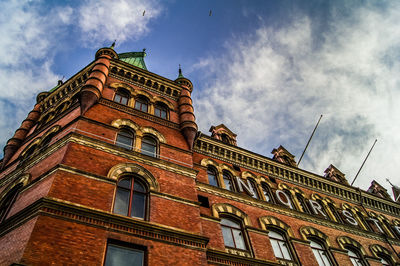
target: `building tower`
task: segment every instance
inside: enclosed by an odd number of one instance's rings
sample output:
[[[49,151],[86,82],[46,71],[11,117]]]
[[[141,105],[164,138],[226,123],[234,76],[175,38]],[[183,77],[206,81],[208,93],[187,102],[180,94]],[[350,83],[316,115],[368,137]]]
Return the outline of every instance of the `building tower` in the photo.
[[[0,173],[0,265],[284,265],[398,265],[400,248],[400,205],[393,201],[381,185],[374,181],[367,191],[350,186],[342,172],[332,165],[327,168],[324,177],[298,168],[294,155],[282,146],[272,151],[273,157],[269,158],[238,147],[235,133],[223,124],[210,127],[211,136],[198,132],[191,97],[194,84],[179,71],[177,79],[171,80],[148,71],[144,60],[146,52],[117,53],[112,47],[99,49],[91,63],[65,82],[60,81],[51,91],[39,93],[35,106],[5,146]]]

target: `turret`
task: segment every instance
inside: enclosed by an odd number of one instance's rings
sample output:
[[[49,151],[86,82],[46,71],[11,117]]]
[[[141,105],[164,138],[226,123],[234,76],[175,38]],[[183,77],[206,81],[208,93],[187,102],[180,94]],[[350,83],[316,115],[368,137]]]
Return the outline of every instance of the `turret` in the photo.
[[[38,96],[37,101],[32,111],[28,114],[27,118],[22,122],[20,127],[16,130],[14,136],[10,139],[8,140],[6,145],[4,148],[4,155],[1,167],[1,171],[3,169],[14,154],[21,145],[21,144],[25,139],[27,135],[31,128],[35,125],[38,120],[40,116],[40,112],[41,100]]]
[[[96,53],[94,66],[88,79],[85,84],[82,88],[80,96],[81,110],[81,114],[83,114],[100,99],[105,84],[108,76],[110,63],[110,59],[114,58],[118,58],[117,54],[113,49],[113,47],[109,48],[103,48],[99,49]]]
[[[181,94],[178,101],[179,109],[180,129],[186,140],[188,144],[190,151],[193,147],[194,140],[198,129],[195,119],[194,110],[192,104],[191,94],[193,87],[191,81],[183,76],[181,68],[179,66],[179,73],[178,78],[174,81],[181,86],[182,90]]]

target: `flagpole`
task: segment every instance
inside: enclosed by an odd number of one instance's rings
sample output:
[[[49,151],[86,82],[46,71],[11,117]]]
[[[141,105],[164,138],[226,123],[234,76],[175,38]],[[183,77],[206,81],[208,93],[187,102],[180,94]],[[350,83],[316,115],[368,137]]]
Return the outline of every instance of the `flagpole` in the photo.
[[[321,113],[321,115],[312,133],[310,137],[302,154],[300,158],[298,164],[297,162],[297,166],[299,166],[302,159],[306,151],[313,136],[318,126],[323,115]]]
[[[369,156],[377,141],[377,139],[375,139],[374,143],[371,148],[362,164],[360,168],[352,182],[351,185],[352,186],[357,178],[360,172]]]

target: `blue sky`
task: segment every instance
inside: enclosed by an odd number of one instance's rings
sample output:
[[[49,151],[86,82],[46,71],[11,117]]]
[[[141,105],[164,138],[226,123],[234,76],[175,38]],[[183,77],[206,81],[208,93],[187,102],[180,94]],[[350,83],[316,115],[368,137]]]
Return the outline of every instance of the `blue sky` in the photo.
[[[390,190],[386,177],[399,186],[397,164],[400,160],[400,125],[398,121],[400,110],[398,102],[400,91],[399,59],[400,51],[400,4],[395,1],[253,1],[217,0],[211,1],[175,0],[53,1],[20,1],[4,0],[0,13],[1,54],[0,67],[0,148],[4,146],[32,107],[39,92],[49,90],[64,76],[66,80],[93,60],[96,50],[117,40],[116,51],[120,53],[145,49],[148,70],[171,79],[177,78],[178,63],[182,65],[184,75],[191,79],[194,84],[193,97],[197,122],[201,131],[207,133],[210,126],[223,123],[238,135],[238,145],[269,157],[272,149],[282,145],[299,158],[320,114],[324,116],[300,167],[321,175],[331,162],[342,171],[351,183],[375,138],[379,140],[355,184],[366,190],[373,178]]]

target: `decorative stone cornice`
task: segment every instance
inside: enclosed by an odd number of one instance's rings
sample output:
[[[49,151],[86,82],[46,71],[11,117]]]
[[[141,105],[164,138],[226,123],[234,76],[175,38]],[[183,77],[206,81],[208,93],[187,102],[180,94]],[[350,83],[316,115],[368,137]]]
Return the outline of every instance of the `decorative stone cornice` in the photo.
[[[176,101],[180,94],[182,89],[177,83],[173,81],[148,71],[119,60],[112,60],[110,67],[111,71],[109,75],[118,79],[134,85],[156,93],[170,98]]]
[[[400,205],[392,201],[377,197],[362,190],[361,197],[358,189],[353,187],[335,182],[318,175],[293,167],[277,162],[271,159],[235,146],[227,145],[201,133],[200,136],[195,140],[194,151],[209,157],[230,163],[259,173],[263,175],[271,176],[289,183],[319,192],[329,196],[334,197],[354,203],[359,205],[361,198],[366,207],[395,216],[400,216]]]

